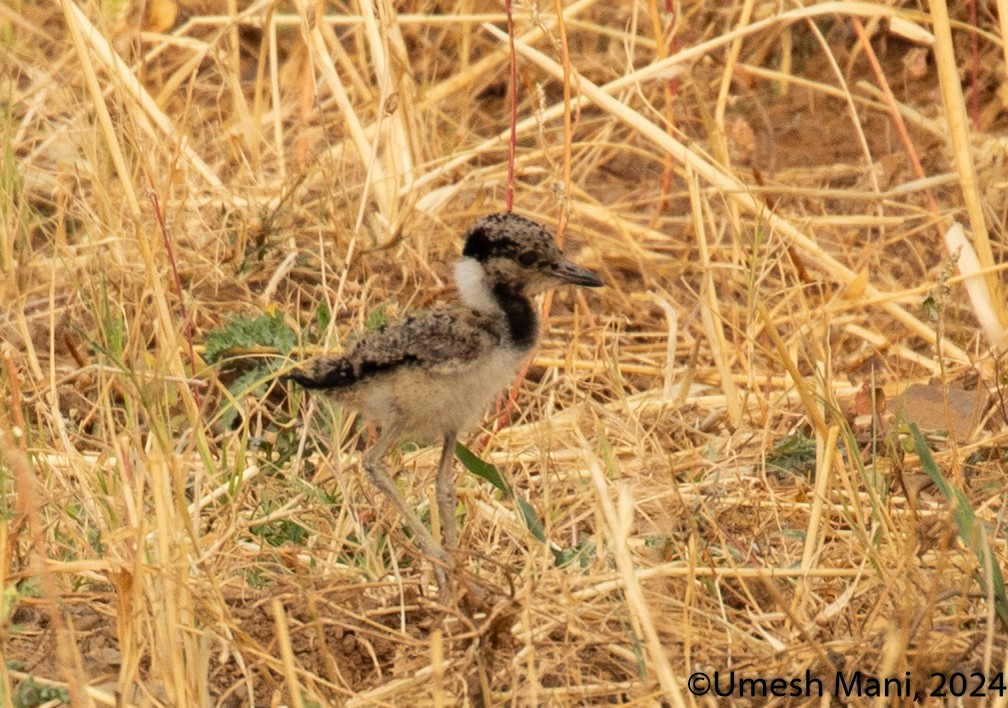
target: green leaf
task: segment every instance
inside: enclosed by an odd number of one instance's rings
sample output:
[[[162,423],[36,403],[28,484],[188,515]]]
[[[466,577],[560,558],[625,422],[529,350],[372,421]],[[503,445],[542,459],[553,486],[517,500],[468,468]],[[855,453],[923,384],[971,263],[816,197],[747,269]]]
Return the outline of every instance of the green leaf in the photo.
[[[807,436],[800,431],[790,436],[776,441],[771,450],[766,454],[766,464],[799,474],[803,474],[815,468],[815,439]]]
[[[230,350],[258,347],[274,348],[285,354],[293,348],[296,342],[296,336],[279,315],[264,314],[254,317],[240,315],[233,317],[223,326],[210,331],[207,335],[205,343],[205,359],[212,364],[219,360]]]
[[[365,323],[365,330],[369,330],[376,329],[386,324],[390,319],[387,303],[381,303],[370,312],[367,317]]]
[[[315,314],[316,324],[320,332],[324,332],[327,328],[331,320],[331,312],[326,300],[322,299],[316,308]]]
[[[480,458],[460,442],[456,442],[455,453],[466,469],[477,476],[489,482],[506,496],[514,501],[521,513],[527,527],[532,535],[540,542],[547,543],[544,527],[540,517],[532,504],[524,499],[517,497],[500,472],[493,464],[485,461]],[[556,566],[560,566],[568,562],[579,553],[577,549],[567,550],[558,550],[550,546]]]
[[[983,572],[975,576],[985,595],[993,596],[995,611],[1003,626],[1008,630],[1008,602],[1003,574],[991,546],[985,525],[979,522],[964,492],[958,487],[953,485],[940,471],[917,424],[912,422],[909,426],[919,458],[923,469],[946,499],[953,504],[953,517],[957,525],[960,539],[976,556]]]
[[[926,318],[930,321],[937,321],[940,313],[940,308],[937,302],[933,296],[929,295],[922,302],[922,309]]]
[[[244,399],[249,393],[260,397],[265,391],[265,385],[262,381],[264,377],[264,368],[257,366],[243,373],[227,386],[232,398],[223,400],[219,411],[221,428],[226,430],[231,429],[239,412],[236,404]]]
[[[455,453],[466,469],[487,481],[507,496],[512,497],[513,495],[509,486],[497,468],[492,464],[481,459],[460,442],[456,442]]]
[[[541,542],[547,542],[542,523],[535,509],[528,501],[516,497],[515,500],[525,520],[526,525],[535,538]]]
[[[21,683],[17,685],[11,697],[11,704],[17,708],[42,705],[53,701],[69,705],[70,701],[70,694],[68,690],[56,686],[52,686],[38,682],[34,677],[28,676]]]
[[[250,532],[272,546],[277,547],[289,544],[304,545],[305,541],[310,535],[309,531],[304,527],[288,519],[278,519],[266,523],[253,525],[249,528]]]

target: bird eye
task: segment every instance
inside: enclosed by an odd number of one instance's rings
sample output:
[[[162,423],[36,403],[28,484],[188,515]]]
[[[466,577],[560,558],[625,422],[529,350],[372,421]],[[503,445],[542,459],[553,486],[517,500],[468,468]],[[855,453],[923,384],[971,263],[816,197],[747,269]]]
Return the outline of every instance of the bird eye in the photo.
[[[533,251],[529,250],[521,253],[517,259],[519,263],[523,266],[527,267],[532,265],[537,262],[537,254]]]

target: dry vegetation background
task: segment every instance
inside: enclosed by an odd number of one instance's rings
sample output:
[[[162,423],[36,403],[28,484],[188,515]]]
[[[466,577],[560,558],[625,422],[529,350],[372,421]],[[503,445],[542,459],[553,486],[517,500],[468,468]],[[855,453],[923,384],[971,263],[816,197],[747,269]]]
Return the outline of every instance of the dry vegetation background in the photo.
[[[515,5],[518,96],[515,209],[562,230],[567,252],[604,276],[606,289],[553,296],[544,341],[509,414],[465,442],[498,467],[541,517],[550,546],[535,540],[513,502],[458,464],[466,574],[487,593],[484,605],[437,597],[427,564],[358,466],[370,434],[336,406],[276,383],[274,373],[305,354],[340,346],[358,329],[451,294],[450,268],[468,223],[506,203],[509,66],[503,4],[486,0],[342,2],[12,2],[0,7],[0,224],[3,315],[0,684],[6,704],[147,705],[716,704],[685,690],[691,672],[821,678],[829,695],[836,671],[911,678],[922,693],[934,687],[931,671],[997,674],[1005,669],[1005,439],[1000,362],[991,345],[1004,321],[1001,271],[1006,233],[1006,2],[693,2],[576,0]],[[986,336],[942,235],[958,219],[986,271],[973,284],[994,294]],[[427,517],[436,451],[402,448],[400,482]],[[906,420],[915,419],[928,437],[913,439]]]

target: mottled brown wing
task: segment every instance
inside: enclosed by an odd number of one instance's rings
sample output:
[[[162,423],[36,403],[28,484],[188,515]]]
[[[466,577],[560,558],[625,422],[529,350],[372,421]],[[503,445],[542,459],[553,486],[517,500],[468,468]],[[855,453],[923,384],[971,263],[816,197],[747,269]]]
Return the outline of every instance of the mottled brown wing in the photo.
[[[307,388],[344,388],[373,376],[396,369],[418,367],[434,371],[451,371],[484,356],[502,341],[502,332],[494,319],[456,308],[442,307],[415,313],[362,334],[348,352],[338,356],[320,356],[306,362],[288,376]]]

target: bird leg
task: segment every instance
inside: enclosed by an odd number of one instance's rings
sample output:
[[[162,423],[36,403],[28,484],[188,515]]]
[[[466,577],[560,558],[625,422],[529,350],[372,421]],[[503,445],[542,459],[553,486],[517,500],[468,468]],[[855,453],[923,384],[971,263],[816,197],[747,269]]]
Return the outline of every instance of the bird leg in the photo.
[[[443,548],[435,541],[414,510],[406,503],[382,459],[396,437],[391,432],[382,431],[377,441],[364,456],[363,465],[373,484],[384,493],[387,499],[393,503],[412,532],[421,549],[436,561],[446,564],[450,562],[450,558]],[[444,572],[441,566],[436,568],[439,584],[442,584]]]
[[[457,497],[453,470],[454,452],[457,436],[452,432],[444,436],[443,446],[436,479],[436,494],[442,529],[442,536],[445,546],[449,551],[458,548],[458,530],[456,518]]]

